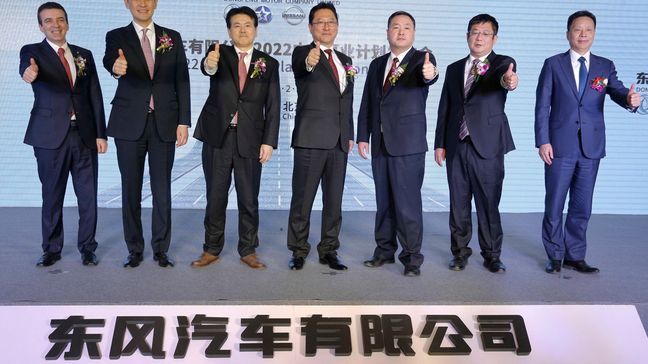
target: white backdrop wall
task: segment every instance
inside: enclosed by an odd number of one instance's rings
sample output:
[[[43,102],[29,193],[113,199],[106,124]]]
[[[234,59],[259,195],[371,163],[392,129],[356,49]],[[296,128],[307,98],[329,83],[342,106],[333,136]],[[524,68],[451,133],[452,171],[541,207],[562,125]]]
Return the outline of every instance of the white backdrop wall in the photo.
[[[351,56],[361,71],[356,79],[354,112],[357,116],[367,68],[372,59],[386,52],[386,19],[395,10],[406,10],[413,14],[417,22],[415,48],[426,48],[434,53],[441,73],[439,82],[431,87],[428,102],[428,141],[432,151],[438,101],[446,66],[468,54],[465,33],[468,20],[476,14],[486,12],[496,17],[501,25],[494,51],[515,57],[521,84],[509,97],[506,108],[517,149],[506,156],[506,175],[501,208],[502,212],[534,212],[543,210],[543,167],[534,145],[533,126],[536,82],[545,57],[568,50],[565,34],[567,16],[576,10],[587,9],[598,15],[597,34],[592,52],[614,60],[621,80],[628,86],[641,80],[640,73],[648,73],[648,52],[644,28],[648,2],[641,0],[611,2],[607,0],[571,1],[435,1],[337,0],[340,25],[336,47]],[[312,41],[307,26],[308,11],[315,4],[313,0],[159,0],[154,20],[158,24],[181,31],[189,63],[192,98],[192,122],[194,126],[208,93],[209,79],[201,74],[197,65],[208,45],[215,40],[228,42],[224,16],[227,6],[250,6],[262,15],[256,47],[273,54],[281,63],[282,117],[279,148],[264,169],[260,200],[261,209],[287,210],[290,202],[292,163],[290,144],[296,96],[290,64],[292,47]],[[33,99],[31,88],[18,75],[19,51],[23,44],[39,42],[44,38],[37,25],[36,10],[42,1],[24,0],[2,0],[0,11],[4,24],[0,41],[0,206],[41,206],[40,187],[32,148],[22,143]],[[594,197],[594,213],[648,214],[648,116],[648,87],[648,83],[637,85],[644,98],[639,114],[631,114],[608,100],[606,104],[607,156],[602,162]],[[63,0],[70,22],[69,42],[91,49],[99,66],[104,53],[105,34],[108,30],[129,24],[131,17],[122,0],[101,0],[83,1]],[[191,138],[189,144],[177,150],[173,176],[173,203],[175,208],[204,208],[205,201],[199,142]],[[355,153],[350,156],[343,206],[345,210],[375,210],[370,164]],[[108,153],[100,156],[99,199],[101,207],[120,207],[120,182],[114,144],[110,139]],[[429,152],[423,190],[425,211],[447,211],[448,201],[445,168],[438,168]],[[117,83],[102,67],[99,71],[107,116]],[[66,206],[76,205],[70,182],[66,199]],[[144,207],[152,203],[145,185]],[[236,208],[233,191],[229,207]],[[314,208],[322,208],[318,198]]]

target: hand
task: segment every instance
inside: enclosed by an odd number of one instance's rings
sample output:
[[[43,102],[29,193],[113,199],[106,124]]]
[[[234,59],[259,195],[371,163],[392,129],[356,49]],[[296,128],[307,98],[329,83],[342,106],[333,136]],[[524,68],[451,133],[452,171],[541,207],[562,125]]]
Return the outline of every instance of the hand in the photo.
[[[539,153],[540,157],[547,165],[551,165],[554,157],[553,154],[553,149],[551,144],[547,143],[548,144],[544,144],[539,147]]]
[[[506,72],[503,76],[502,78],[503,84],[503,86],[509,90],[513,90],[517,88],[518,82],[518,78],[517,74],[513,71],[514,64],[512,63],[511,62]]]
[[[210,69],[215,69],[217,66],[219,61],[220,55],[219,47],[219,43],[218,40],[215,44],[215,46],[214,50],[210,51],[207,56],[206,61],[206,67]]]
[[[352,150],[353,150],[354,142],[353,140],[349,140],[348,143],[348,154],[351,154]]]
[[[308,55],[306,60],[307,64],[311,67],[315,67],[319,62],[321,54],[320,44],[319,40],[315,42],[315,47],[311,49]]]
[[[186,144],[188,139],[188,126],[186,125],[178,125],[176,132],[176,136],[177,140],[176,143],[176,147],[180,147]]]
[[[435,151],[435,162],[441,167],[442,167],[446,157],[446,152],[445,148],[436,148]]]
[[[106,153],[108,147],[107,140],[102,138],[97,138],[96,140],[96,144],[97,152],[100,154]]]
[[[422,73],[425,80],[430,81],[435,78],[437,74],[437,70],[433,63],[429,61],[429,54],[430,53],[426,52],[422,69]]]
[[[31,83],[34,82],[37,77],[39,72],[39,68],[34,59],[35,58],[30,58],[30,66],[25,69],[22,76],[23,80],[27,83]]]
[[[636,84],[635,86],[634,82],[631,86],[631,87],[627,96],[627,105],[633,108],[637,108],[640,106],[641,102],[641,95],[635,91]]]
[[[264,164],[270,160],[273,152],[273,147],[269,145],[265,144],[262,144],[260,148],[259,159],[260,164]]]
[[[369,155],[369,143],[365,142],[359,142],[358,145],[358,150],[359,154],[363,159],[367,159]]]
[[[127,71],[128,63],[121,48],[117,50],[119,55],[117,59],[116,59],[112,69],[114,74],[118,76],[123,76],[125,75]]]

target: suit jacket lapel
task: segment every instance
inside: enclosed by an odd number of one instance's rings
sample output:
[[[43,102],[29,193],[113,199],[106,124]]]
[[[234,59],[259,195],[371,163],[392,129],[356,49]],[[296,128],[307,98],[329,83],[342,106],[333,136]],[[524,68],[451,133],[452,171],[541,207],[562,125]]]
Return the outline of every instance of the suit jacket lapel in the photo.
[[[234,47],[232,46],[221,46],[221,57],[225,57],[226,62],[222,62],[226,65],[227,69],[231,74],[231,78],[234,84],[235,89],[240,93],[239,87],[238,66],[239,57]]]
[[[412,57],[416,50],[412,47],[400,61],[398,67],[405,67],[404,71],[396,82],[393,86],[387,88],[387,90],[384,95],[385,96],[390,93],[393,88],[397,87],[399,80],[404,79],[411,71],[410,62]],[[385,62],[385,67],[387,67],[387,62],[389,58],[389,53]],[[384,83],[384,79],[383,81],[382,86]]]
[[[481,76],[477,75],[468,93],[467,94],[466,99],[471,98],[479,84],[482,83],[485,78],[491,76],[494,71],[495,66],[493,64],[496,57],[496,53],[492,50],[491,53],[487,56],[486,60],[488,61],[489,67],[485,74]]]
[[[132,22],[130,25],[124,28],[124,36],[126,40],[127,44],[135,55],[135,57],[140,63],[143,70],[144,74],[149,76],[148,68],[141,44],[141,39],[140,41],[141,34],[138,34]],[[129,55],[124,49],[125,56],[129,63],[132,62],[132,55]]]
[[[252,50],[252,54],[249,67],[248,68],[247,78],[244,85],[243,92],[245,92],[248,88],[248,86],[253,79],[251,77],[254,67],[255,62],[260,58],[260,52],[253,48]],[[260,73],[256,78],[261,77]]]
[[[332,68],[328,62],[327,54],[320,49],[320,54],[319,67],[325,70],[324,72],[328,75],[328,78],[333,86],[340,92],[339,89],[340,90],[339,84],[336,84]],[[310,43],[313,45],[314,47],[314,43]]]
[[[385,96],[383,95],[387,93],[383,91],[384,87],[384,83],[387,77],[389,77],[389,70],[386,77],[385,77],[385,71],[387,67],[387,63],[389,59],[390,53],[386,53],[388,54],[383,55],[378,62],[378,66],[376,74],[377,79],[378,79],[376,83],[379,88],[380,95]]]
[[[156,75],[160,65],[162,55],[164,54],[156,52],[157,47],[159,42],[158,40],[162,37],[163,29],[160,27],[154,24],[155,32],[154,43],[154,47],[153,51],[154,55],[154,76]]]
[[[571,62],[569,51],[560,56],[559,63],[562,69],[564,74],[564,78],[568,84],[573,93],[576,98],[579,98],[578,90],[576,87],[576,83]]]
[[[594,55],[590,53],[590,58],[587,81],[583,95],[583,100],[588,93],[595,92],[597,93],[597,91],[593,90],[591,86],[593,79],[600,76],[607,78],[608,74],[604,74],[604,70],[601,64],[599,57]]]
[[[64,67],[60,60],[58,55],[56,51],[51,47],[47,40],[43,40],[41,44],[41,49],[46,58],[45,60],[51,64],[56,70],[55,74],[56,74],[58,79],[60,83],[66,85],[69,89],[70,84]]]

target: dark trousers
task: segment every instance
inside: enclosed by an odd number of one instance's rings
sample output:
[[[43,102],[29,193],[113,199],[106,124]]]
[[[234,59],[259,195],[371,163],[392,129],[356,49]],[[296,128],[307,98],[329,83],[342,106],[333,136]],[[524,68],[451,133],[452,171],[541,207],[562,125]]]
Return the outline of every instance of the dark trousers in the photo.
[[[121,174],[122,192],[122,216],[125,242],[130,253],[142,253],[144,249],[144,242],[141,219],[141,207],[143,178],[146,155],[148,154],[150,185],[152,196],[152,235],[151,244],[154,253],[166,253],[169,247],[171,234],[171,172],[173,165],[175,149],[175,142],[164,142],[159,136],[155,123],[155,113],[150,113],[147,117],[146,126],[142,136],[138,140],[132,141],[120,139],[115,139],[119,169]]]
[[[97,246],[95,237],[97,222],[97,196],[98,164],[97,151],[87,147],[82,141],[77,130],[71,128],[62,145],[56,149],[46,149],[34,147],[34,153],[37,160],[38,173],[42,186],[42,248],[44,252],[58,253],[62,250],[64,239],[62,210],[68,177],[71,173],[75,193],[77,197],[79,220],[77,247],[81,253],[94,252]]]
[[[589,159],[580,153],[578,157],[568,158],[554,158],[551,165],[545,165],[545,209],[542,227],[542,239],[548,258],[556,260],[584,260],[586,253],[586,233],[588,222],[591,216],[593,195],[600,159]],[[569,202],[566,220],[563,228],[563,211],[568,191],[569,193]]]
[[[338,144],[335,148],[327,149],[294,148],[294,165],[292,179],[292,194],[288,225],[287,244],[294,257],[306,257],[311,249],[308,240],[312,207],[318,188],[321,181],[323,207],[322,212],[321,235],[317,249],[320,257],[330,254],[335,255],[340,245],[339,236],[342,219],[341,212],[342,198],[348,155]]]
[[[233,170],[237,198],[239,217],[238,230],[239,234],[238,249],[240,256],[245,256],[254,253],[259,244],[258,233],[259,220],[258,203],[262,166],[257,158],[242,158],[238,151],[236,129],[229,129],[226,135],[221,148],[215,148],[203,142],[202,157],[202,162],[206,183],[206,191],[207,203],[204,220],[205,236],[204,251],[214,255],[220,255],[224,245],[224,234],[229,190],[231,183]]]
[[[382,143],[379,154],[372,156],[372,169],[375,183],[377,211],[375,221],[375,238],[377,246],[374,252],[374,257],[389,259],[393,257],[398,247],[397,238],[403,248],[398,258],[405,266],[420,267],[425,257],[421,253],[423,230],[421,190],[425,169],[425,153],[421,153],[404,156],[390,156]]]
[[[486,159],[479,157],[469,137],[464,141],[459,143],[456,152],[453,157],[446,162],[450,197],[450,209],[449,220],[451,240],[451,251],[454,256],[471,256],[472,250],[468,247],[472,234],[471,205],[472,196],[474,197],[478,221],[478,238],[482,256],[486,259],[500,258],[503,234],[498,206],[500,202],[504,175],[504,155]]]

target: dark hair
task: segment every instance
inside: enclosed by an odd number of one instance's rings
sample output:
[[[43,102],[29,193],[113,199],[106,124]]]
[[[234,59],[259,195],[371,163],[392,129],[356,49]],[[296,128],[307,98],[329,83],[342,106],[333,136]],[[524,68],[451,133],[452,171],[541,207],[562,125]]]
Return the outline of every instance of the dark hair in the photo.
[[[314,16],[314,15],[318,10],[327,9],[331,10],[335,16],[337,22],[338,18],[338,15],[336,11],[336,9],[332,2],[328,2],[324,1],[319,3],[312,8],[311,9],[309,13],[309,24],[312,24]]]
[[[573,22],[576,18],[583,17],[588,17],[593,20],[594,26],[595,28],[596,26],[596,18],[594,14],[589,11],[585,10],[581,10],[574,13],[569,16],[567,23],[567,31],[569,31]]]
[[[62,10],[65,16],[65,20],[67,24],[68,22],[68,16],[63,6],[58,3],[54,2],[46,2],[39,6],[37,13],[38,24],[42,26],[42,22],[40,17],[40,13],[45,10],[52,9],[58,9]]]
[[[494,34],[495,35],[499,34],[498,33],[499,27],[497,20],[492,16],[488,14],[478,14],[471,19],[468,24],[467,32],[469,33],[471,30],[472,26],[479,24],[491,22]]]
[[[258,19],[257,15],[255,11],[249,7],[245,6],[240,6],[242,7],[237,7],[230,9],[226,15],[226,24],[228,29],[231,28],[231,18],[236,15],[243,14],[248,16],[254,20],[254,23],[255,29],[258,25]]]
[[[416,22],[413,16],[409,13],[405,11],[396,11],[389,16],[388,21],[388,28],[389,28],[391,21],[394,17],[403,15],[408,17],[412,20],[414,28],[416,27]]]

